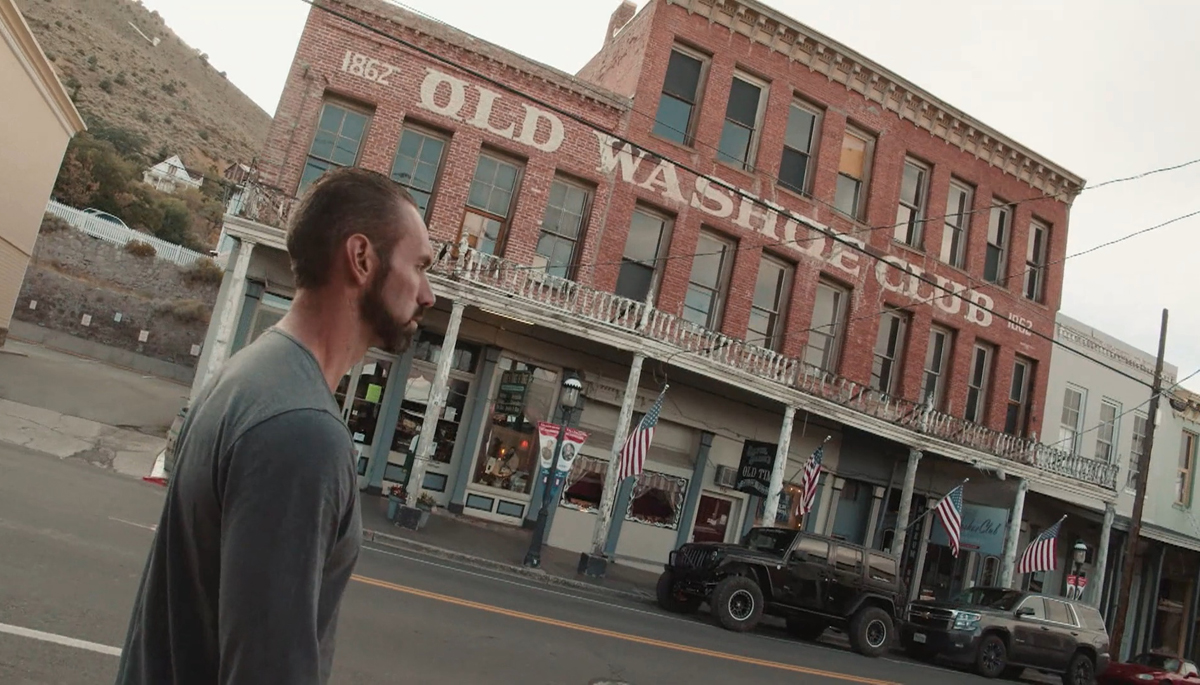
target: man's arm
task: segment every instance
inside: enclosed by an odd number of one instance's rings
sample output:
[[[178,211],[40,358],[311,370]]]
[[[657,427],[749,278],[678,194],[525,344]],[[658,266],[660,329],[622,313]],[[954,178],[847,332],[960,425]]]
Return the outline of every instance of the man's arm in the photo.
[[[334,416],[315,410],[300,410],[277,416],[249,430],[235,444],[221,466],[223,473],[221,564],[218,625],[220,656],[220,682],[224,685],[271,682],[305,685],[319,683],[318,605],[323,568],[337,538],[339,526],[351,496],[349,444],[345,428]]]

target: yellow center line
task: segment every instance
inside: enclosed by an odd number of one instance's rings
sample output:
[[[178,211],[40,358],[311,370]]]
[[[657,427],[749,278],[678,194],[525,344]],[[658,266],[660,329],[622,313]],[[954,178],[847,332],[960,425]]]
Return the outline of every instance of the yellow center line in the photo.
[[[508,609],[414,588],[355,574],[351,579],[368,585],[497,614],[577,631],[650,646],[774,669],[870,685],[898,685],[891,681],[876,680],[848,674],[821,670],[716,651],[609,630],[594,627]]]

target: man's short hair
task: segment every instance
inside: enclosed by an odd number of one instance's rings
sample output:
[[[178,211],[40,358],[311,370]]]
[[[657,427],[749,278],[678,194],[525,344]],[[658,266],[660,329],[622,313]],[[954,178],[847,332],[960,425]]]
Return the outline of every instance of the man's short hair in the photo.
[[[329,282],[334,258],[352,234],[362,234],[368,238],[382,261],[388,262],[401,233],[396,228],[404,203],[417,206],[411,195],[401,186],[380,173],[353,167],[328,171],[316,181],[301,200],[291,219],[286,243],[297,288],[309,289],[322,287]]]

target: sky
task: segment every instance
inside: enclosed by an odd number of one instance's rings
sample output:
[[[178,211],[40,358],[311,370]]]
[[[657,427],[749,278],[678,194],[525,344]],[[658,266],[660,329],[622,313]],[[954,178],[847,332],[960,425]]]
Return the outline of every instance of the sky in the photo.
[[[1200,136],[1194,123],[1200,106],[1200,52],[1193,27],[1200,26],[1200,3],[1193,0],[907,0],[839,0],[766,0],[769,5],[871,59],[1094,184],[1200,158]],[[1171,310],[1166,359],[1180,368],[1180,378],[1200,368],[1200,312],[1186,277],[1200,248],[1200,220],[1200,215],[1067,262],[1061,311],[1151,354],[1156,351],[1162,308]],[[274,113],[309,7],[301,0],[141,0],[192,46],[209,53],[211,63],[269,113]],[[573,74],[599,49],[609,17],[619,0],[454,0],[405,0],[403,4],[498,45]],[[1068,255],[1200,209],[1200,163],[1183,169],[1081,193],[1070,211]],[[1200,375],[1185,386],[1200,392]],[[561,8],[572,5],[569,20]]]

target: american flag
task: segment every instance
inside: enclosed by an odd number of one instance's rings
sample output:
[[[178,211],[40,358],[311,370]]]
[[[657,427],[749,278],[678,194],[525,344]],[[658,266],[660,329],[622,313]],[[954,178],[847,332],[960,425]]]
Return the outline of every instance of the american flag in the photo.
[[[953,555],[957,557],[960,550],[960,539],[962,523],[962,508],[963,504],[962,495],[963,486],[960,484],[946,495],[937,505],[935,510],[946,532]]]
[[[823,443],[814,452],[804,467],[801,483],[802,497],[799,509],[800,515],[807,515],[814,505],[823,458]]]
[[[630,433],[619,454],[618,481],[623,481],[629,477],[638,475],[642,472],[644,463],[658,422],[667,387],[664,387],[655,403],[643,417],[634,431]]]
[[[1018,563],[1017,572],[1023,574],[1044,571],[1056,570],[1057,564],[1057,540],[1062,524],[1066,517],[1064,517],[1036,537],[1027,547]]]

